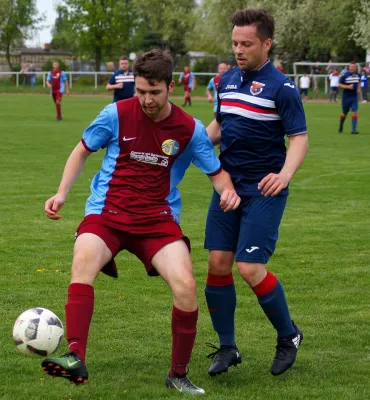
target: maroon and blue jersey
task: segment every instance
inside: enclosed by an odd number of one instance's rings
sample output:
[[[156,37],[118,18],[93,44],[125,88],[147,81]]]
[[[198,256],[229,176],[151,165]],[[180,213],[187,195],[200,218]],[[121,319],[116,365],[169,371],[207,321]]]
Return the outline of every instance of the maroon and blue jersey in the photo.
[[[181,196],[177,188],[191,162],[208,175],[215,175],[221,171],[220,162],[217,157],[203,125],[172,103],[171,115],[156,123],[146,115],[142,109],[138,97],[108,105],[83,133],[82,143],[88,151],[96,151],[102,148],[106,148],[101,170],[95,176],[91,185],[91,194],[86,203],[86,215],[97,214],[102,215],[109,226],[135,233],[141,233],[143,226],[159,219],[178,222],[181,209]]]
[[[286,159],[285,135],[291,136],[304,134],[307,132],[305,115],[301,99],[295,84],[276,68],[268,60],[258,71],[244,72],[237,67],[227,72],[222,77],[218,89],[219,102],[216,117],[221,126],[221,149],[220,158],[223,168],[231,175],[235,188],[240,196],[258,196],[262,194],[256,186],[261,179],[270,173],[280,173]],[[288,193],[288,187],[281,192],[282,195]]]
[[[341,76],[339,82],[341,84],[349,85],[353,84],[353,89],[343,89],[342,96],[342,101],[348,100],[357,99],[358,95],[358,86],[362,77],[361,76],[358,72],[352,73],[348,71]]]

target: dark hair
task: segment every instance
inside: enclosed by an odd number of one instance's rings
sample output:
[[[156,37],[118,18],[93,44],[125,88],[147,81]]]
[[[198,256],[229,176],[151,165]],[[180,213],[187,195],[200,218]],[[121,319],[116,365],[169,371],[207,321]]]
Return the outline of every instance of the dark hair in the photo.
[[[256,26],[257,34],[260,40],[266,40],[273,37],[274,33],[275,24],[273,16],[264,9],[250,9],[237,10],[231,19],[233,26],[243,26],[254,25]]]
[[[168,88],[172,81],[173,69],[173,60],[171,54],[169,50],[156,49],[152,49],[151,51],[141,54],[137,57],[134,63],[133,67],[134,75],[142,77],[148,80],[149,84],[153,86],[158,82],[165,81]]]
[[[357,64],[357,62],[355,61],[351,61],[350,64]]]
[[[129,61],[129,58],[126,56],[122,56],[121,55],[120,60],[124,60]]]

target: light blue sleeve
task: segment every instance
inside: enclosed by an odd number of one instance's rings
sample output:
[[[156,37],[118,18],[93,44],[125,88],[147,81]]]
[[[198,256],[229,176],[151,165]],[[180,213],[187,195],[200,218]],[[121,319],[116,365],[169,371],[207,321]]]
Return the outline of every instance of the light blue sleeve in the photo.
[[[51,81],[52,77],[51,79],[51,72],[48,72],[47,79],[47,81]]]
[[[208,84],[207,89],[208,90],[212,91],[215,90],[214,83],[214,78],[211,78]]]
[[[61,74],[61,79],[62,81],[66,81],[67,80],[67,76],[65,72],[63,70]]]
[[[111,139],[113,138],[118,125],[118,116],[115,102],[105,107],[101,112],[96,118],[84,132],[82,136],[82,142],[87,150],[94,152],[102,148],[106,147]]]
[[[194,133],[190,143],[192,148],[192,154],[193,156],[192,163],[200,169],[204,174],[211,175],[217,172],[221,167],[220,162],[214,150],[214,148],[208,136],[205,128],[203,124],[199,121],[195,120],[196,123]]]
[[[184,75],[185,74],[181,73],[179,79],[181,79],[182,80]]]

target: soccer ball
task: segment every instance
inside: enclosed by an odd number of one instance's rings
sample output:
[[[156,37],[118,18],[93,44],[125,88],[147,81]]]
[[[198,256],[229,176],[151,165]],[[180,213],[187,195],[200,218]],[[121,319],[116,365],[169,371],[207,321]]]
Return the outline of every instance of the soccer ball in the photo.
[[[13,336],[17,349],[24,354],[28,356],[39,357],[44,357],[57,351],[61,344],[64,334],[64,330],[62,322],[54,313],[47,309],[38,307],[30,309],[22,313],[17,319],[13,328]]]

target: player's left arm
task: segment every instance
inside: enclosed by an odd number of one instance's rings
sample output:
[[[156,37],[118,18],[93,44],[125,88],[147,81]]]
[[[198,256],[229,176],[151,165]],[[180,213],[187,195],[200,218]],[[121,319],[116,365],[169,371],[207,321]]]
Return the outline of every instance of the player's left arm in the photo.
[[[68,80],[67,76],[63,70],[62,74],[62,78],[64,82],[66,89],[66,94],[67,96],[70,95],[70,89]]]
[[[197,89],[196,88],[196,79],[194,73],[193,75],[193,90]]]
[[[191,161],[208,176],[218,194],[220,194],[220,206],[225,212],[236,209],[240,203],[240,199],[236,192],[229,174],[222,169],[220,162],[214,151],[212,144],[203,125],[197,120],[196,126],[191,143],[192,147],[193,160]]]
[[[276,101],[276,105],[283,123],[284,128],[289,138],[289,145],[284,165],[279,174],[271,173],[264,177],[258,184],[258,188],[264,196],[277,196],[281,191],[287,187],[290,181],[303,162],[308,150],[308,140],[305,115],[300,96],[294,85],[289,83],[283,85],[280,89]]]

